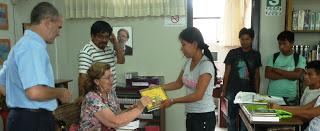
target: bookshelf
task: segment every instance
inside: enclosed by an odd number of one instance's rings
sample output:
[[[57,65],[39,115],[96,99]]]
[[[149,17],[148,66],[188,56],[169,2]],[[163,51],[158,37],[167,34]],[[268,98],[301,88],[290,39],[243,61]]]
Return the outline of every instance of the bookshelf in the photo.
[[[286,0],[286,6],[285,25],[285,29],[291,31],[295,33],[295,46],[298,46],[298,48],[294,47],[295,52],[305,57],[308,62],[314,60],[319,60],[320,58],[320,51],[319,47],[320,43],[320,8],[319,6],[320,2],[319,0]]]
[[[292,31],[296,33],[320,33],[320,28],[317,28],[316,25],[318,21],[320,20],[316,19],[318,14],[318,18],[320,14],[320,8],[313,8],[310,6],[314,6],[313,2],[314,3],[319,2],[315,0],[308,0],[304,1],[303,5],[300,5],[302,3],[299,3],[300,8],[296,8],[296,6],[295,2],[301,2],[298,0],[286,0],[286,14],[285,25],[285,29],[288,30]],[[304,16],[301,17],[304,17],[301,22],[300,17],[302,15]],[[299,14],[301,10],[304,13],[302,14],[300,14]],[[312,26],[310,25],[314,25],[314,27],[308,27],[308,26]],[[300,24],[300,28],[298,22],[301,23],[302,23],[302,25]],[[307,27],[305,27],[305,26],[307,22]],[[299,15],[299,20],[297,18]],[[305,13],[307,13],[304,15],[303,14]],[[304,19],[307,18],[307,20]],[[314,22],[316,23],[311,23]],[[310,15],[309,13],[310,11]]]

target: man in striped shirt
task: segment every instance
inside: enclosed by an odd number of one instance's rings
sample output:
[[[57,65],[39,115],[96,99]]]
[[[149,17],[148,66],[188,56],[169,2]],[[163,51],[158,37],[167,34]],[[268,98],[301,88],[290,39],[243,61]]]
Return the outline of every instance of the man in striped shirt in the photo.
[[[112,93],[115,97],[116,78],[117,80],[116,73],[116,68],[115,70],[116,63],[121,64],[125,63],[124,52],[115,36],[112,32],[113,30],[111,26],[107,22],[103,21],[97,21],[92,25],[91,30],[91,41],[87,44],[80,50],[79,59],[79,76],[78,80],[79,92],[79,96],[80,98],[84,96],[85,94],[85,85],[87,78],[87,71],[93,63],[98,62],[103,62],[108,64],[111,66],[113,77],[113,89]],[[109,40],[112,43],[113,47],[109,44],[108,45]]]

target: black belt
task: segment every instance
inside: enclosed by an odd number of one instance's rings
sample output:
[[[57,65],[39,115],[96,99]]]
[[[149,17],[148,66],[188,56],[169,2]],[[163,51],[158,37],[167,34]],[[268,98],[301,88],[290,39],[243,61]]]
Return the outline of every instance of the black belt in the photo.
[[[21,111],[34,112],[46,112],[50,113],[53,111],[47,111],[49,110],[41,108],[37,109],[33,109],[23,108],[10,108],[10,110]]]
[[[211,112],[197,113],[187,113],[187,116],[202,115],[212,115],[216,112],[212,111]]]

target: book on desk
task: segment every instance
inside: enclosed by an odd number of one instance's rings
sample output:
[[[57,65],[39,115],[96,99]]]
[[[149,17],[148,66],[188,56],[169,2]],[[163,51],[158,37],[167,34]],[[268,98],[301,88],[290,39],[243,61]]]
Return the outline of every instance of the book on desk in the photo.
[[[279,122],[280,120],[280,118],[276,115],[276,111],[272,109],[267,109],[267,105],[248,104],[241,104],[240,106],[243,111],[248,117],[248,118],[250,121],[259,122]]]

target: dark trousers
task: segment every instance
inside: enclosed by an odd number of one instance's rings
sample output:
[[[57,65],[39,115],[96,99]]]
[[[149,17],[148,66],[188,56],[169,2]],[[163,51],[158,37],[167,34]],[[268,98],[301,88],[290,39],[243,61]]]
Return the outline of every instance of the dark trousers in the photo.
[[[228,131],[238,131],[239,128],[239,131],[247,131],[247,130],[244,124],[239,115],[239,110],[240,108],[238,104],[235,104],[233,103],[234,99],[232,100],[228,100]],[[238,119],[239,121],[241,123],[238,123]]]
[[[213,112],[201,113],[187,113],[186,120],[186,125],[187,131],[215,131],[216,119],[214,111]]]
[[[20,109],[15,109],[10,109],[7,125],[8,129],[8,131],[55,131],[55,122],[54,117],[51,111],[41,110]]]

